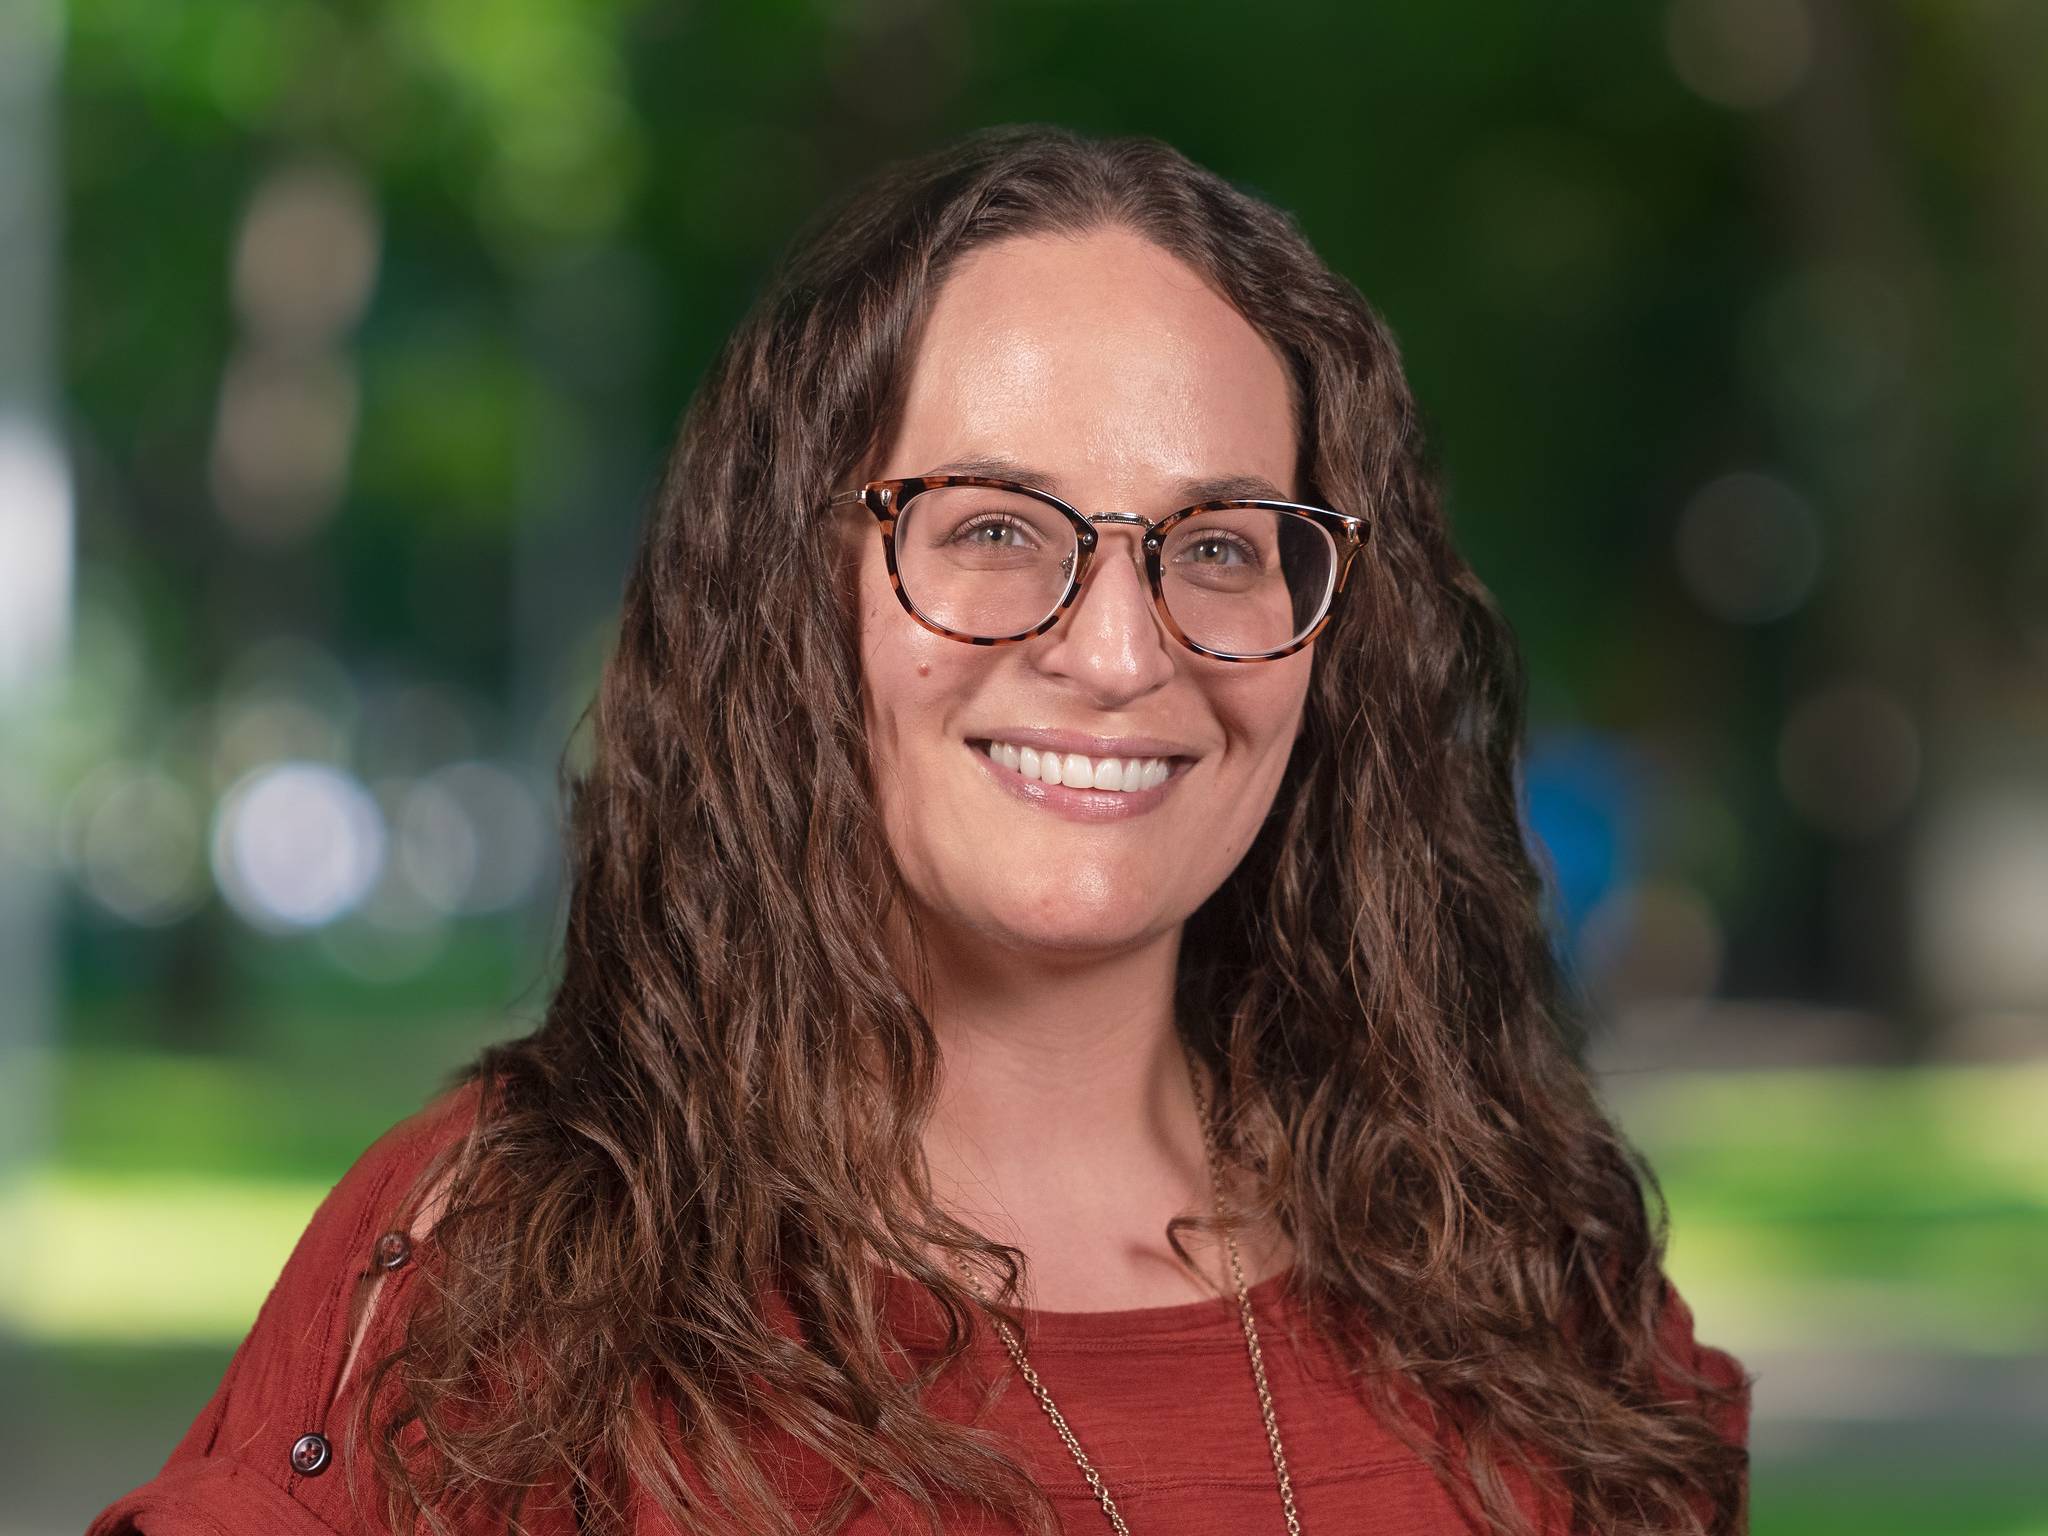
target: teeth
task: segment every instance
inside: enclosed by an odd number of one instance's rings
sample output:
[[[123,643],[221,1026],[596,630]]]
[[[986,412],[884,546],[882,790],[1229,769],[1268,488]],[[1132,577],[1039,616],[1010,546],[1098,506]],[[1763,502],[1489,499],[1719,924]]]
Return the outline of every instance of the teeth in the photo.
[[[1093,759],[1083,755],[1046,752],[998,741],[980,744],[988,757],[1028,778],[1049,784],[1127,793],[1153,788],[1164,782],[1171,772],[1168,760],[1159,758]]]

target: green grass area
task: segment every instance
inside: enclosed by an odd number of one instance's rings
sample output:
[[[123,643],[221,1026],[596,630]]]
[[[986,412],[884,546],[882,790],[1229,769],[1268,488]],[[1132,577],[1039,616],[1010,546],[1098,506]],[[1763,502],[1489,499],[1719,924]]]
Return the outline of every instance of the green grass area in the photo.
[[[1670,1271],[1693,1305],[1704,1335],[1743,1347],[1918,1347],[1997,1356],[2048,1348],[2048,1131],[2048,1064],[1916,1069],[1809,1069],[1676,1075],[1617,1084],[1611,1101],[1621,1122],[1649,1157],[1670,1202]]]
[[[319,1180],[329,1185],[382,1130],[422,1106],[451,1068],[468,1059],[486,1037],[478,1021],[456,1016],[423,1025],[400,1048],[341,1029],[297,1038],[263,1061],[223,1054],[178,1054],[100,1049],[62,1051],[47,1059],[51,1147],[46,1164],[57,1171],[124,1178],[142,1175],[197,1175],[243,1182]]]
[[[48,1060],[52,1155],[0,1185],[0,1219],[26,1262],[0,1267],[0,1328],[31,1342],[230,1343],[245,1332],[318,1202],[375,1137],[434,1093],[440,1070],[418,1049],[340,1070],[299,1060],[257,1062],[226,1057],[69,1050]]]
[[[1891,1476],[1873,1475],[1871,1469],[1840,1470],[1793,1468],[1760,1472],[1752,1479],[1752,1536],[2048,1536],[2048,1497],[2038,1473],[2012,1470],[1953,1477],[1923,1466],[1897,1469]]]
[[[0,1223],[30,1261],[0,1270],[0,1326],[29,1341],[151,1344],[232,1342],[245,1333],[328,1185],[315,1181],[249,1181],[216,1176],[145,1173],[124,1176],[41,1170],[0,1191]]]

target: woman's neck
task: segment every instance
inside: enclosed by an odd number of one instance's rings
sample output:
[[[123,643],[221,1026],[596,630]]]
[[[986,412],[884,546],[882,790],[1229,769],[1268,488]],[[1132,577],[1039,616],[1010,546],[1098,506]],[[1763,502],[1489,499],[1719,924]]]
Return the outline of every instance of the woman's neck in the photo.
[[[1165,1225],[1174,1214],[1210,1214],[1213,1197],[1189,1068],[1174,1025],[1173,1000],[1179,930],[1136,950],[1069,963],[1000,951],[976,941],[926,937],[932,984],[926,1003],[942,1052],[941,1087],[923,1139],[935,1195],[944,1209],[992,1239],[1012,1243],[1028,1257],[1030,1304],[1054,1310],[1104,1310],[1196,1300],[1230,1286],[1227,1259],[1202,1233],[1183,1238],[1211,1285],[1190,1277],[1165,1242]],[[1260,1277],[1275,1251],[1258,1243],[1242,1247],[1249,1281]]]

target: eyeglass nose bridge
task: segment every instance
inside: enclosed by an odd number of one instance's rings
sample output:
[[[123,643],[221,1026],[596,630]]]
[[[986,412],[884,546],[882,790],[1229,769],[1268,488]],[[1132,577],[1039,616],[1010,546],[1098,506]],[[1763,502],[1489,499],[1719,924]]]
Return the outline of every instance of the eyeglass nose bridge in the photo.
[[[1144,531],[1139,546],[1149,553],[1161,548],[1161,541],[1155,530],[1158,521],[1132,512],[1079,514],[1083,526],[1077,530],[1079,547],[1076,555],[1084,565],[1092,559],[1100,541],[1092,528],[1096,524],[1131,526]],[[1062,615],[1071,603],[1063,603],[1061,607]],[[1078,579],[1075,592],[1069,597],[1078,597]],[[1068,575],[1074,574],[1069,562]]]
[[[1143,531],[1142,545],[1147,548],[1157,548],[1158,538],[1154,531],[1158,521],[1129,511],[1091,514],[1081,514],[1081,521],[1088,526],[1083,532],[1082,543],[1087,550],[1092,551],[1098,541],[1091,525],[1118,525],[1135,527]]]

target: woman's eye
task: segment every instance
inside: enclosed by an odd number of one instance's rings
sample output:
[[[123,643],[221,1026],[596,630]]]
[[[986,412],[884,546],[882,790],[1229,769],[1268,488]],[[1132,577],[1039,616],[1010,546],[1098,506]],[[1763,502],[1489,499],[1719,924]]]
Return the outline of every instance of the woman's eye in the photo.
[[[1006,519],[995,519],[968,524],[955,534],[955,540],[963,542],[977,542],[994,547],[1002,547],[1010,534],[1021,534],[1025,531],[1013,522]]]
[[[1197,539],[1190,547],[1197,552],[1194,562],[1206,564],[1228,563],[1216,556],[1234,554],[1248,561],[1251,557],[1250,552],[1238,541],[1218,535],[1211,535]]]

